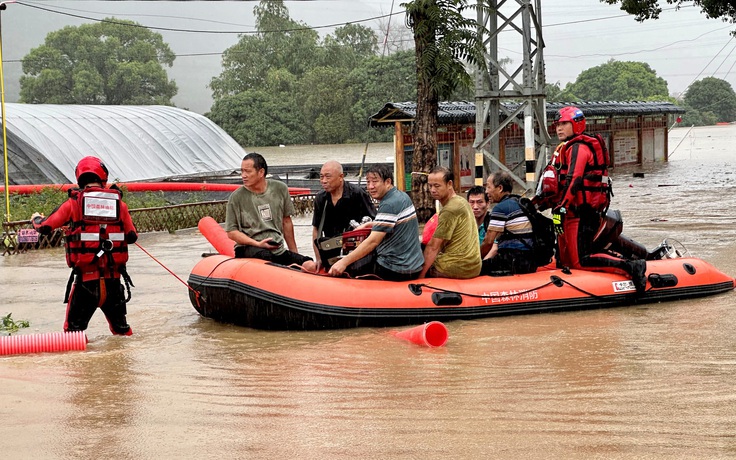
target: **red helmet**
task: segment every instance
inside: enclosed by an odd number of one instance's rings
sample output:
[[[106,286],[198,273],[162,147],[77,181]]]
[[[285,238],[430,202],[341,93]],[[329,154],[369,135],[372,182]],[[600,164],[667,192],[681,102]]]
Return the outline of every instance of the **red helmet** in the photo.
[[[584,132],[586,127],[585,117],[582,110],[574,106],[566,106],[559,110],[555,115],[555,123],[564,122],[572,122],[573,134],[578,135]]]
[[[107,181],[108,177],[108,171],[106,167],[98,157],[88,156],[81,159],[77,165],[75,171],[75,175],[79,186],[83,187],[92,182],[100,182],[104,185]]]

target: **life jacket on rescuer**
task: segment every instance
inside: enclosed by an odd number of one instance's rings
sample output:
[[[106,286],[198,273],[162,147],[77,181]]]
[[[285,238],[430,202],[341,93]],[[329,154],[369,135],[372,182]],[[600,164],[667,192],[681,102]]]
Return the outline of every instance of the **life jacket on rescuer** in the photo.
[[[598,212],[605,212],[610,204],[610,200],[613,195],[610,178],[608,176],[608,166],[611,161],[604,140],[600,134],[590,135],[582,132],[563,144],[558,145],[552,158],[541,174],[537,195],[542,202],[561,204],[569,209],[576,211],[581,208],[588,208]],[[575,183],[570,183],[570,177],[574,174],[569,169],[573,160],[579,161],[578,152],[581,144],[586,146],[592,154],[592,161],[586,162],[582,177],[577,177]],[[562,201],[567,198],[567,202]]]
[[[113,188],[107,189],[100,187],[88,187],[82,190],[76,189],[70,190],[69,197],[73,204],[71,208],[71,224],[65,233],[66,247],[66,260],[69,267],[82,274],[82,282],[102,277],[120,277],[122,273],[126,279],[125,265],[128,260],[128,251],[121,211],[121,192]]]
[[[545,203],[544,209],[553,206],[561,200],[559,182],[559,174],[560,162],[559,158],[560,152],[565,143],[561,142],[556,148],[551,159],[541,173],[537,187],[534,203]]]

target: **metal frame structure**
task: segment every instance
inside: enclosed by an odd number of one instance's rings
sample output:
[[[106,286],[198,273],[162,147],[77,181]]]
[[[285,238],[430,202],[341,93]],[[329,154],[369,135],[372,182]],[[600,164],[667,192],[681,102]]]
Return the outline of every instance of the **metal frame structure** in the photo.
[[[545,162],[551,139],[548,135],[545,104],[545,77],[543,51],[541,0],[477,0],[478,32],[486,51],[486,65],[487,73],[476,71],[475,82],[476,125],[474,147],[482,152],[487,164],[509,172],[519,184],[528,189],[534,187],[542,166]],[[519,178],[500,161],[499,133],[510,123],[516,123],[524,132],[525,144],[524,149],[526,166],[524,178]],[[521,46],[522,62],[517,66],[507,71],[501,64],[498,54],[499,39],[503,38],[505,48],[513,35],[517,40],[515,46]],[[515,102],[520,104],[513,111],[505,109],[502,102]]]

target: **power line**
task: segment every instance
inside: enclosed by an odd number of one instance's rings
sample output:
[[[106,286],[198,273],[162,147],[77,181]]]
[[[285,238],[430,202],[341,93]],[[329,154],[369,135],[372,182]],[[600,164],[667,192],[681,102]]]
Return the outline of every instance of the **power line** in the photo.
[[[233,34],[242,35],[257,34],[280,33],[296,32],[308,30],[313,30],[338,27],[350,24],[355,24],[372,21],[403,13],[404,9],[400,12],[351,21],[317,26],[307,26],[283,29],[259,31],[250,30],[246,31],[240,30],[233,31],[213,30],[205,30],[185,29],[161,27],[124,23],[117,21],[106,19],[101,19],[60,11],[23,2],[16,2],[20,5],[61,15],[103,23],[108,23],[133,27],[172,32],[214,34]],[[305,2],[311,0],[301,0]],[[192,0],[182,0],[185,1],[194,1]],[[151,1],[159,1],[157,0],[148,0]]]

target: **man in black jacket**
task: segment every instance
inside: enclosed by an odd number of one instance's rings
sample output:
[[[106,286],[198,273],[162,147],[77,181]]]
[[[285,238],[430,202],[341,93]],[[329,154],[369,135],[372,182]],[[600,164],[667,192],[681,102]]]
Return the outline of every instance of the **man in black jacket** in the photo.
[[[350,222],[354,221],[360,224],[366,216],[371,220],[375,218],[376,211],[371,198],[366,191],[356,185],[345,181],[342,165],[338,161],[330,160],[323,165],[320,172],[320,182],[323,190],[318,193],[315,199],[312,225],[313,227],[312,238],[313,242],[322,236],[327,237],[340,236],[344,232],[351,229]],[[313,243],[318,269],[326,262],[321,260],[317,245]]]

